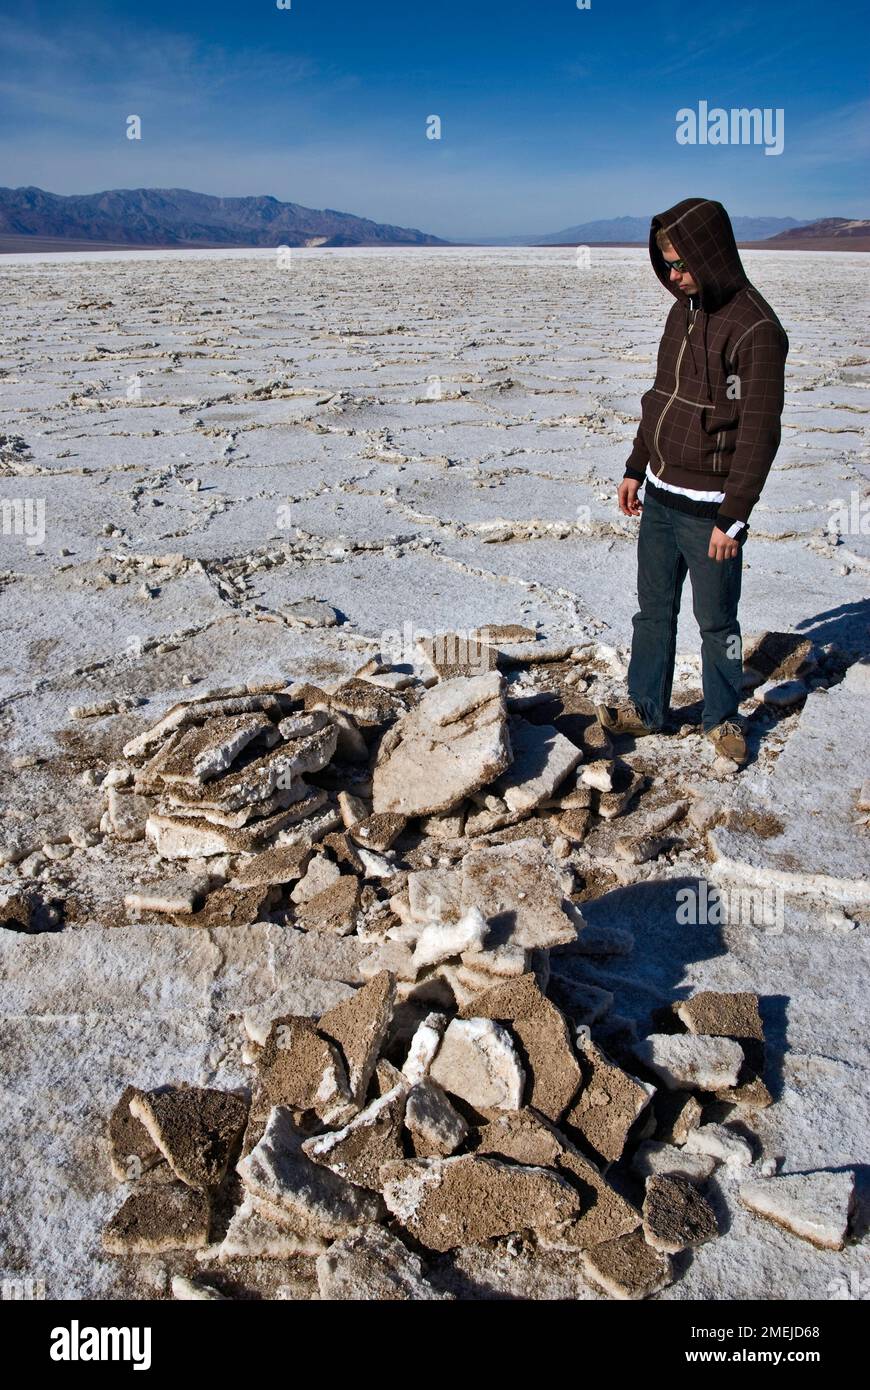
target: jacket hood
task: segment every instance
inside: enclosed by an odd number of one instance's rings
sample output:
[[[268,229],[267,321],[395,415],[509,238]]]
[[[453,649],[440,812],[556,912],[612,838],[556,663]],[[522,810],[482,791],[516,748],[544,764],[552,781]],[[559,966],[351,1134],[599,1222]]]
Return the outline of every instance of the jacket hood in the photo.
[[[665,230],[674,249],[686,263],[699,288],[700,308],[709,313],[723,305],[741,288],[750,283],[740,259],[730,218],[722,204],[716,201],[696,197],[686,199],[652,218],[649,239],[650,259],[659,279],[677,299],[685,299],[685,295],[671,283],[662,254],[656,243],[656,234],[659,229]]]

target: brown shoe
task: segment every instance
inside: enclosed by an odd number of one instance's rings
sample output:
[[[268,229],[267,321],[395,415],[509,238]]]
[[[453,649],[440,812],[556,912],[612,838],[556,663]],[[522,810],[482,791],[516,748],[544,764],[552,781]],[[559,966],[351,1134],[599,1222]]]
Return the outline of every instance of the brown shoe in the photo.
[[[655,732],[645,724],[638,708],[632,701],[625,701],[614,706],[596,705],[595,710],[598,721],[605,730],[614,735],[629,735],[640,737]]]
[[[736,722],[728,720],[706,732],[706,736],[712,743],[717,755],[727,758],[739,765],[743,765],[747,760],[747,747],[745,737],[742,729]]]

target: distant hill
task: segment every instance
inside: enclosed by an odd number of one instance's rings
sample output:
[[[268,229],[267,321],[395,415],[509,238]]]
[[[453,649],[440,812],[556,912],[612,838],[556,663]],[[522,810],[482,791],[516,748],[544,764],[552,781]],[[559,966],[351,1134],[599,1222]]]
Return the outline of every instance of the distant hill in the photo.
[[[648,244],[651,217],[621,216],[616,218],[591,221],[550,234],[536,238],[536,245],[590,244],[606,242]],[[798,219],[767,216],[734,216],[732,221],[737,241],[758,241],[801,229],[805,224]]]
[[[315,210],[267,196],[222,198],[181,189],[149,189],[111,190],[94,194],[61,196],[33,187],[0,189],[0,239],[13,239],[25,250],[28,237],[84,243],[91,242],[123,246],[186,247],[368,246],[389,245],[439,246],[451,244],[421,231],[384,224],[332,209]]]
[[[820,238],[829,239],[833,238],[846,242],[850,239],[870,237],[870,220],[833,217],[811,222],[778,234],[776,239],[784,242]]]

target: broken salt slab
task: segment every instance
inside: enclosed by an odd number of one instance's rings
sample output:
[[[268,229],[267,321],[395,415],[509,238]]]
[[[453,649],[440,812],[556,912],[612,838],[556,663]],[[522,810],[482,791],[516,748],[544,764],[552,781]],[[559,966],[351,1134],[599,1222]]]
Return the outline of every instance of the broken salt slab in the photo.
[[[510,767],[496,779],[492,786],[493,792],[503,798],[510,811],[531,811],[552,796],[557,788],[582,760],[582,751],[550,725],[536,725],[521,719],[513,719],[508,727],[513,759]]]
[[[716,1160],[712,1155],[688,1153],[681,1147],[656,1141],[644,1141],[638,1147],[632,1160],[632,1168],[643,1178],[655,1175],[682,1177],[694,1182],[702,1182],[711,1176],[716,1166]]]
[[[381,744],[373,776],[373,805],[376,813],[393,812],[410,817],[454,811],[468,794],[489,783],[510,764],[511,755],[507,732],[507,719],[502,679],[494,672],[489,676],[449,681],[433,688],[387,735]]]
[[[438,1050],[448,1022],[446,1015],[434,1011],[427,1014],[416,1030],[411,1040],[407,1057],[401,1072],[412,1085],[424,1079]]]
[[[401,1242],[396,1235],[380,1226],[371,1225],[332,1244],[327,1252],[317,1259],[317,1274],[321,1301],[447,1301],[452,1299],[452,1294],[437,1291],[425,1276],[422,1261]]]
[[[384,1197],[390,1211],[422,1245],[440,1251],[509,1234],[515,1231],[557,1225],[571,1219],[580,1210],[580,1195],[562,1176],[543,1168],[507,1164],[494,1159],[468,1155],[443,1159],[435,1158],[391,1163],[384,1166]]]
[[[174,1298],[180,1301],[228,1301],[227,1296],[221,1293],[213,1286],[202,1281],[191,1279],[183,1275],[176,1274],[172,1276],[171,1291]]]
[[[412,962],[417,971],[467,951],[481,950],[487,937],[488,926],[486,921],[477,909],[473,908],[457,922],[430,923],[424,927],[416,942]]]
[[[124,901],[126,909],[133,913],[151,912],[167,914],[177,914],[192,913],[198,908],[209,888],[209,879],[203,875],[177,875],[145,885],[125,895]]]
[[[515,979],[498,981],[496,985],[477,995],[471,1003],[463,1007],[462,1014],[498,1020],[509,1025],[512,1033],[522,1046],[528,1081],[528,1104],[551,1120],[558,1121],[573,1099],[583,1079],[572,1045],[566,1021],[558,1009],[543,993],[532,973]]]
[[[209,857],[220,854],[251,853],[262,848],[284,829],[304,819],[323,805],[327,798],[326,792],[318,788],[302,801],[263,819],[250,821],[241,828],[220,826],[199,817],[190,819],[160,814],[150,814],[145,824],[145,836],[162,858],[175,859]]]
[[[735,1086],[744,1058],[743,1050],[738,1043],[729,1038],[689,1034],[652,1034],[632,1048],[639,1060],[659,1077],[669,1089],[697,1088],[702,1090],[713,1091]]]
[[[404,1123],[412,1139],[415,1157],[446,1157],[453,1153],[468,1136],[468,1124],[451,1103],[442,1088],[430,1080],[424,1079],[415,1084],[408,1093],[405,1109]]]
[[[298,905],[308,902],[319,893],[332,886],[342,876],[338,865],[320,853],[312,858],[305,874],[297,883],[290,895],[291,901]]]
[[[108,811],[109,827],[114,837],[126,842],[142,841],[146,836],[148,818],[153,805],[147,798],[111,785],[108,789]]]
[[[658,1175],[648,1178],[643,1206],[643,1230],[648,1244],[661,1253],[676,1254],[687,1248],[693,1248],[718,1236],[718,1222],[712,1207],[688,1179]]]
[[[111,1219],[103,1233],[102,1242],[104,1249],[115,1254],[150,1254],[183,1249],[201,1249],[207,1244],[211,1213],[211,1201],[208,1193],[195,1190],[179,1182],[134,1190]]]
[[[844,1247],[855,1198],[855,1174],[851,1171],[819,1171],[809,1173],[781,1175],[742,1184],[738,1191],[741,1203],[750,1210],[782,1227],[791,1233],[823,1249],[840,1250]]]
[[[708,1123],[691,1129],[686,1137],[684,1147],[686,1152],[707,1154],[726,1163],[727,1167],[734,1169],[751,1165],[753,1157],[751,1146],[741,1134],[724,1124]]]
[[[497,1023],[490,1019],[472,1018],[467,1020],[453,1019],[446,1030],[439,1049],[430,1067],[429,1075],[449,1093],[459,1097],[478,1109],[519,1109],[521,1105],[525,1075],[509,1033]]]
[[[213,1088],[180,1087],[148,1092],[136,1091],[129,1101],[130,1115],[143,1125],[152,1141],[163,1155],[178,1178],[192,1188],[203,1190],[217,1186],[225,1175],[229,1161],[245,1127],[248,1116],[248,1103],[239,1096]]]
[[[335,1045],[319,1034],[313,1022],[309,1018],[287,1015],[273,1020],[257,1062],[258,1071],[265,1095],[270,1105],[283,1105],[299,1111],[313,1110],[327,1123],[340,1123],[352,1109],[344,1064]]]
[[[218,1261],[223,1262],[236,1258],[251,1258],[285,1260],[299,1255],[316,1256],[327,1249],[327,1240],[309,1232],[295,1232],[268,1219],[261,1207],[248,1195],[234,1213],[227,1228],[226,1235],[218,1250]]]
[[[669,1257],[651,1248],[638,1231],[595,1246],[584,1254],[583,1258],[586,1274],[614,1298],[624,1300],[643,1299],[660,1291],[672,1282],[673,1274]]]
[[[360,1187],[376,1191],[381,1187],[379,1175],[382,1164],[404,1158],[401,1134],[408,1088],[403,1077],[398,1084],[374,1100],[340,1129],[303,1140],[301,1147],[307,1156]]]
[[[163,783],[200,784],[219,775],[230,767],[240,752],[258,737],[265,737],[274,744],[280,736],[270,720],[261,715],[248,714],[234,717],[214,719],[201,726],[191,728],[175,745],[170,755],[161,766],[159,777]]]
[[[346,1063],[352,1095],[357,1105],[362,1105],[392,1017],[395,994],[395,976],[384,969],[355,993],[351,998],[327,1010],[317,1024],[319,1032],[337,1044]]]
[[[526,947],[550,947],[576,941],[579,931],[562,909],[565,887],[563,876],[552,855],[538,839],[527,838],[468,852],[463,860],[462,905],[464,912],[476,906],[493,928],[493,945],[505,940]]]
[[[437,868],[413,871],[408,874],[407,885],[408,900],[411,916],[415,921],[444,923],[458,921],[462,913],[461,897],[462,881],[461,871],[454,869]]]
[[[591,1040],[578,1051],[582,1073],[582,1085],[573,1104],[564,1117],[564,1124],[578,1130],[595,1155],[605,1164],[618,1161],[622,1155],[629,1132],[639,1116],[655,1094],[655,1088],[650,1084],[638,1080],[612,1062]]]
[[[290,1110],[279,1106],[272,1110],[264,1135],[254,1149],[239,1162],[237,1169],[248,1192],[302,1224],[302,1229],[324,1237],[346,1235],[362,1222],[379,1220],[384,1210],[378,1196],[351,1184],[330,1169],[314,1162],[301,1150],[303,1135],[294,1127]]]

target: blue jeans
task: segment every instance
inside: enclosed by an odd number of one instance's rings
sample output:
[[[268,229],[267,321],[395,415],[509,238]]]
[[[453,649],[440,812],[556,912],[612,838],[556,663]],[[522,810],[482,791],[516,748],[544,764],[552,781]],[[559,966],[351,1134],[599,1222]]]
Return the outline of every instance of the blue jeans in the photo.
[[[742,546],[735,557],[718,563],[707,556],[714,521],[683,513],[660,503],[646,486],[639,530],[637,587],[639,608],[633,619],[633,642],[628,674],[628,692],[649,728],[660,730],[667,719],[673,680],[678,617],[683,583],[688,572],[691,582],[694,614],[700,629],[702,641],[703,726],[705,732],[736,715],[742,691],[742,655],[737,611],[741,588]]]

